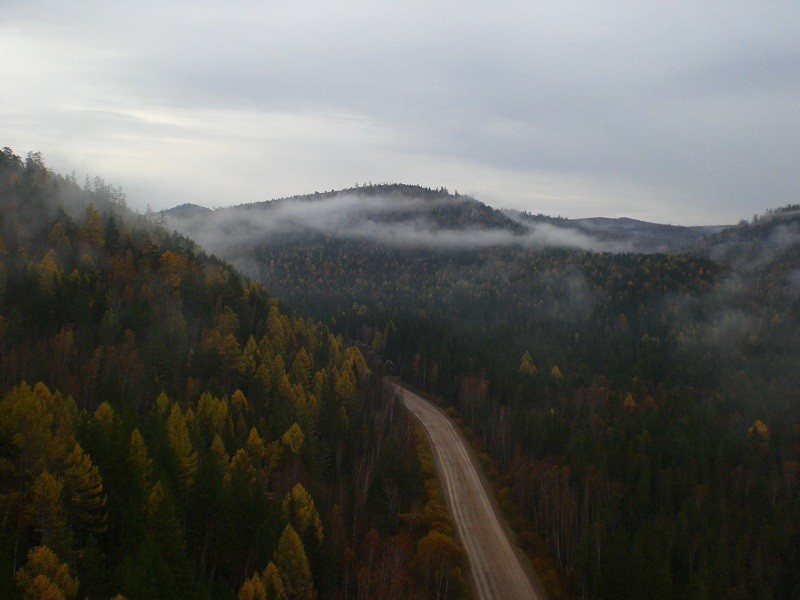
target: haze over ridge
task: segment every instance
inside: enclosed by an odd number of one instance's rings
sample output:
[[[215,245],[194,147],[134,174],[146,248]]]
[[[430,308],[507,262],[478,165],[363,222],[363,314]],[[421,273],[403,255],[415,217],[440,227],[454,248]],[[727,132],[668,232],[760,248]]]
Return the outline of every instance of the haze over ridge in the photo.
[[[796,2],[640,3],[633,5],[574,3],[504,3],[469,8],[450,2],[404,6],[353,1],[219,5],[209,2],[79,3],[8,0],[0,27],[1,75],[0,115],[6,142],[19,153],[41,150],[57,170],[99,173],[127,189],[132,207],[160,209],[190,201],[208,205],[231,204],[290,194],[295,190],[341,188],[363,180],[411,180],[435,187],[444,184],[497,206],[572,217],[602,215],[687,224],[732,222],[797,199],[800,188],[796,166],[800,150],[800,6]]]
[[[241,246],[289,236],[324,236],[346,239],[356,239],[391,246],[462,249],[474,249],[498,246],[529,248],[554,247],[616,252],[676,250],[720,229],[720,226],[690,227],[654,224],[631,219],[590,218],[573,220],[508,210],[497,210],[470,196],[451,194],[445,188],[433,189],[401,184],[377,184],[343,190],[297,196],[212,210],[192,204],[178,206],[163,212],[169,226],[195,239],[212,251],[224,253],[229,246]]]

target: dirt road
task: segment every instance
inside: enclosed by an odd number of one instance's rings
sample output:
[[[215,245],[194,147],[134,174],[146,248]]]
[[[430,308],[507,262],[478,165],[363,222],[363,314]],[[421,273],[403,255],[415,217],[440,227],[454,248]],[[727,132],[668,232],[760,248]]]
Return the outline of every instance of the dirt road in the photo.
[[[467,552],[472,584],[476,597],[483,600],[542,599],[546,596],[534,586],[532,573],[524,556],[515,546],[488,495],[464,437],[451,421],[436,407],[419,396],[400,386],[392,384],[405,405],[422,423],[432,442],[438,472],[459,539]]]

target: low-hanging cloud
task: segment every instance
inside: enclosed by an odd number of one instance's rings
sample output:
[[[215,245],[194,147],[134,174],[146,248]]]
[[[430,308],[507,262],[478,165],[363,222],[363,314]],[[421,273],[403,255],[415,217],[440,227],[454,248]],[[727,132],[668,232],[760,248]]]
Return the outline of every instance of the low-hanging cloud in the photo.
[[[523,220],[509,218],[506,225],[481,225],[479,220],[473,220],[463,226],[452,225],[440,212],[465,210],[458,205],[466,200],[454,197],[439,197],[433,203],[429,200],[391,195],[365,195],[343,193],[329,196],[281,200],[210,211],[194,211],[188,217],[167,213],[167,220],[170,227],[192,238],[210,251],[225,255],[228,248],[287,239],[292,236],[313,234],[334,238],[364,240],[391,246],[421,247],[443,249],[476,249],[501,246],[533,248],[571,248],[596,251],[630,251],[632,247],[629,241],[603,241],[574,227],[558,226],[544,222],[526,224]]]
[[[56,170],[97,173],[127,188],[131,206],[160,208],[188,201],[229,205],[317,189],[339,188],[366,179],[399,179],[427,185],[448,185],[490,200],[493,204],[573,216],[624,215],[661,222],[726,223],[796,199],[800,122],[797,100],[800,83],[799,9],[797,1],[708,3],[567,3],[505,2],[464,7],[456,2],[416,3],[412,11],[405,4],[354,0],[339,2],[131,2],[4,0],[0,31],[0,116],[5,144],[20,152],[42,150]]]

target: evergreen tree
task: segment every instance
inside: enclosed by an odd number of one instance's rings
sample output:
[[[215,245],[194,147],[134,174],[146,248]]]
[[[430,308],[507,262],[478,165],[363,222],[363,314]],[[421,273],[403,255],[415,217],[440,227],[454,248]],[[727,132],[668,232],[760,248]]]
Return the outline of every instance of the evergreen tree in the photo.
[[[84,452],[80,445],[76,443],[72,451],[67,457],[64,478],[65,491],[72,523],[73,531],[99,534],[105,532],[107,519],[106,508],[107,499],[103,491],[103,486],[98,469],[92,462],[90,456]]]
[[[281,535],[275,555],[275,564],[283,582],[285,595],[290,600],[316,600],[316,595],[309,565],[302,541],[291,525],[287,525]]]
[[[28,553],[26,564],[18,570],[15,577],[17,585],[26,600],[70,600],[76,597],[78,589],[78,583],[70,573],[67,565],[60,562],[57,556],[46,546],[37,546]]]
[[[139,495],[143,497],[145,493],[151,489],[152,461],[148,455],[148,450],[145,442],[138,428],[134,428],[131,434],[128,450],[127,464]]]
[[[198,458],[190,438],[185,418],[177,403],[173,403],[167,421],[167,433],[169,444],[176,462],[178,478],[185,493],[193,485],[198,466]]]
[[[51,549],[64,559],[68,559],[71,555],[72,537],[71,532],[68,527],[67,518],[61,499],[64,486],[63,482],[54,478],[49,472],[44,471],[32,482],[31,493],[31,507],[34,518],[35,528],[42,545]]]
[[[323,544],[323,532],[321,520],[311,496],[302,484],[298,483],[287,493],[282,503],[282,511],[284,519],[289,523],[302,538],[313,539],[319,547]]]
[[[104,246],[104,230],[102,221],[98,212],[93,204],[87,204],[85,211],[85,217],[84,222],[81,228],[81,232],[85,240],[92,245],[100,247]]]
[[[269,600],[285,600],[286,596],[283,583],[277,568],[273,562],[269,562],[263,571],[261,579],[264,586],[266,599]]]

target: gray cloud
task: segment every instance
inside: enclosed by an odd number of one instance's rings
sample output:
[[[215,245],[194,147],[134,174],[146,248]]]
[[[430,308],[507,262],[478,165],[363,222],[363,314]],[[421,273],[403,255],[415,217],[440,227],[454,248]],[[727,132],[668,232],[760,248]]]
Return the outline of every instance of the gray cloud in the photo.
[[[390,180],[456,188],[497,205],[566,216],[627,215],[662,222],[725,222],[798,200],[800,180],[796,164],[800,151],[800,6],[795,2],[653,3],[471,3],[283,2],[252,3],[172,2],[57,2],[6,0],[1,28],[0,119],[7,138],[0,141],[18,151],[41,150],[56,169],[91,171],[126,187],[133,205],[162,207],[187,201],[223,205],[348,186],[363,180]]]

